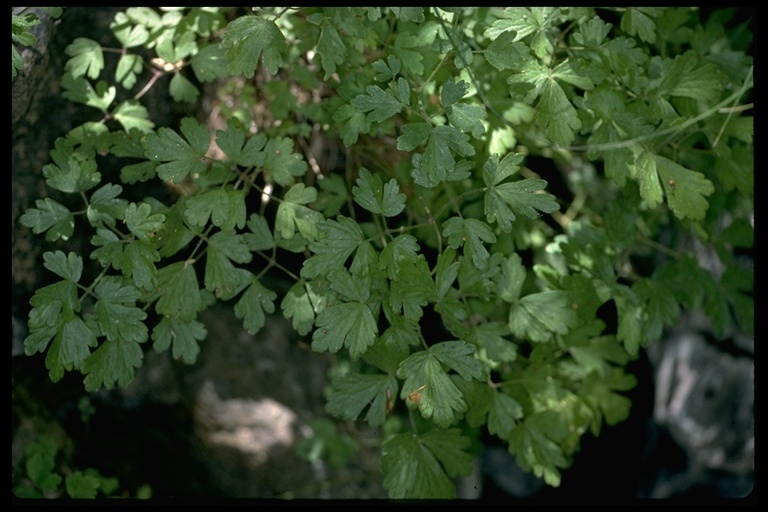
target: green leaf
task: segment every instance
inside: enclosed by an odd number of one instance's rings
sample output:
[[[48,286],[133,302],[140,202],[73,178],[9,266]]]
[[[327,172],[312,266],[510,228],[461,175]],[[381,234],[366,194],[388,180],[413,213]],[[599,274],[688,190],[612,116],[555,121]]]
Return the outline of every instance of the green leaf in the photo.
[[[146,203],[137,204],[131,202],[125,210],[125,218],[126,224],[130,232],[134,234],[139,240],[148,241],[158,232],[162,229],[165,219],[165,215],[161,214],[152,214],[150,205]]]
[[[706,198],[715,191],[713,183],[705,178],[703,174],[685,168],[668,158],[658,155],[653,155],[667,198],[667,202],[670,208],[677,217],[681,219],[689,218],[693,220],[704,220],[709,205]]]
[[[236,75],[242,74],[247,78],[252,77],[260,59],[270,74],[275,75],[283,62],[282,54],[286,52],[285,38],[275,22],[257,16],[248,15],[237,18],[228,24],[222,36],[222,44],[226,50],[226,55],[229,60],[228,68],[231,74]]]
[[[122,269],[123,276],[133,278],[133,283],[139,288],[148,291],[154,290],[157,286],[157,271],[154,263],[160,260],[160,256],[157,250],[152,246],[150,242],[138,241],[132,243],[126,244],[122,253],[122,257],[112,265],[117,269]]]
[[[525,267],[523,266],[521,257],[515,253],[506,258],[501,264],[502,275],[496,282],[497,293],[504,301],[511,302],[516,302],[519,298],[521,291],[527,275]]]
[[[409,105],[403,103],[393,95],[374,85],[366,87],[367,94],[361,94],[352,99],[350,103],[356,110],[362,113],[367,113],[367,120],[372,123],[381,122],[391,117],[400,112],[403,108]],[[400,77],[401,82],[407,85],[407,81]]]
[[[512,362],[517,359],[518,351],[518,346],[511,341],[505,338],[510,332],[508,326],[501,322],[494,322],[480,324],[473,328],[468,335],[467,340],[476,345],[479,349],[484,348],[487,357],[494,361],[501,362]]]
[[[197,53],[193,55],[189,61],[196,78],[202,83],[211,82],[218,78],[224,78],[229,74],[227,64],[227,60],[224,49],[218,44],[210,44],[199,49]]]
[[[381,269],[386,269],[390,280],[395,280],[399,278],[401,261],[407,261],[415,263],[418,257],[418,253],[420,248],[415,237],[407,234],[401,234],[387,244],[380,254],[378,268]]]
[[[74,78],[78,78],[84,76],[94,80],[98,78],[101,71],[104,67],[104,62],[102,49],[99,43],[91,39],[78,37],[65,48],[65,53],[70,57],[65,66],[65,71]]]
[[[299,281],[290,288],[281,302],[281,308],[285,317],[291,319],[293,328],[302,336],[310,332],[315,322],[316,315],[320,313],[327,306],[329,299],[329,291],[321,286],[322,281]]]
[[[227,130],[216,130],[216,144],[234,163],[246,166],[258,165],[260,166],[264,164],[265,154],[261,151],[266,143],[266,137],[262,134],[250,138],[247,143],[245,142],[246,136],[246,132],[235,120],[231,119],[227,121]]]
[[[482,121],[488,116],[481,106],[458,103],[447,108],[446,110],[450,123],[464,133],[471,133],[473,137],[480,139],[485,132],[485,126]]]
[[[325,71],[324,80],[328,80],[336,71],[336,67],[344,63],[347,56],[347,49],[335,26],[326,19],[320,24],[321,30],[320,36],[317,45],[317,51],[321,58],[322,62],[322,66]]]
[[[181,132],[187,140],[182,139],[182,137],[170,128],[162,127],[158,129],[157,134],[149,133],[143,143],[146,157],[150,160],[155,161],[166,162],[157,166],[156,170],[159,177],[165,181],[170,180],[179,183],[190,174],[202,174],[205,170],[206,166],[202,159],[207,152],[210,144],[210,136],[205,126],[199,124],[192,118],[187,117],[181,120]]]
[[[36,208],[29,208],[24,212],[19,219],[22,225],[32,229],[33,234],[38,234],[46,232],[46,240],[53,242],[59,239],[66,241],[70,238],[74,231],[74,216],[67,208],[54,200],[49,198],[35,200],[35,204]]]
[[[202,298],[196,273],[193,264],[187,261],[173,263],[160,269],[158,273],[159,291],[161,295],[156,303],[156,310],[159,314],[177,318],[188,321],[193,320],[203,308]]]
[[[381,178],[378,174],[372,175],[366,168],[361,168],[359,172],[359,176],[356,181],[357,185],[352,188],[353,195],[356,202],[365,209],[373,213],[380,214],[386,217],[390,217],[400,214],[405,207],[405,194],[399,192],[399,187],[397,181],[393,178],[383,185]]]
[[[389,55],[386,62],[380,59],[373,63],[372,67],[377,73],[374,78],[375,80],[380,82],[393,80],[399,73],[401,68],[401,61],[395,55]]]
[[[545,482],[554,487],[559,486],[561,478],[559,468],[565,468],[568,464],[562,449],[558,444],[568,433],[555,411],[543,411],[528,415],[523,420],[511,433],[509,437],[509,451],[514,454],[519,465],[526,470],[532,470],[537,477],[544,477]]]
[[[466,95],[469,85],[468,83],[463,80],[456,82],[452,79],[447,80],[441,89],[440,95],[443,106],[448,107],[455,104]]]
[[[722,88],[719,78],[719,71],[714,65],[709,63],[699,66],[699,57],[695,51],[690,50],[681,55],[677,55],[674,59],[665,59],[663,74],[658,87],[659,94],[664,95],[686,97],[703,101],[709,104],[713,104],[719,99]]]
[[[325,218],[321,213],[304,206],[317,200],[317,192],[315,188],[305,186],[302,182],[292,186],[279,204],[275,220],[275,229],[286,239],[293,238],[296,230],[311,243],[316,240],[318,232],[317,224]]]
[[[266,157],[264,168],[275,181],[282,186],[288,186],[294,183],[294,177],[299,177],[304,175],[308,167],[301,154],[294,153],[294,143],[292,139],[285,137],[278,137],[268,141],[264,150]]]
[[[649,340],[646,338],[645,323],[647,316],[645,305],[635,292],[623,285],[614,285],[614,292],[613,296],[617,309],[619,320],[616,338],[623,343],[626,350],[631,356],[635,357],[639,352],[640,346],[645,346]]]
[[[455,170],[456,164],[452,151],[461,156],[473,156],[475,152],[473,146],[468,143],[469,136],[462,133],[456,128],[446,125],[441,125],[434,128],[429,127],[429,138],[423,155],[415,155],[414,159],[419,156],[420,160],[414,161],[414,170],[412,174],[419,184],[426,186],[434,186],[444,180]],[[399,144],[397,149],[402,149]]]
[[[144,311],[135,306],[135,302],[140,296],[140,292],[132,286],[123,286],[118,278],[106,276],[98,283],[94,291],[98,299],[95,306],[95,314],[101,331],[109,341],[117,341],[141,343],[147,340],[148,336],[147,328],[144,322],[147,316]]]
[[[37,289],[30,302],[33,307],[30,313],[29,319],[30,335],[24,340],[25,352],[28,356],[45,350],[49,341],[53,338],[64,321],[71,319],[80,308],[76,286],[73,281],[62,281]]]
[[[330,282],[330,287],[337,293],[344,298],[351,301],[355,301],[363,303],[367,302],[371,291],[371,282],[370,277],[365,277],[361,278],[354,276],[348,271],[343,269],[335,269],[329,272],[328,279]]]
[[[498,436],[502,439],[509,439],[519,420],[523,418],[523,408],[515,399],[496,388],[493,394],[493,399],[490,405],[488,416],[488,428],[490,433]]]
[[[175,360],[181,359],[187,364],[194,364],[200,351],[198,341],[202,341],[206,337],[207,333],[205,326],[196,320],[188,321],[181,320],[177,318],[163,317],[152,331],[153,347],[155,351],[159,352],[172,347],[172,354]]]
[[[364,408],[369,407],[364,419],[369,425],[376,427],[383,424],[398,392],[398,382],[392,375],[378,374],[365,375],[353,373],[334,378],[331,382],[331,387],[325,408],[328,413],[346,420],[357,420]]]
[[[247,225],[250,232],[243,234],[243,239],[249,250],[254,252],[259,251],[264,251],[272,249],[275,245],[272,233],[266,219],[257,213],[252,213],[248,221]]]
[[[110,25],[111,29],[123,48],[130,48],[142,45],[149,40],[150,34],[146,27],[141,24],[133,24],[127,14],[123,12],[118,12]]]
[[[481,270],[487,267],[489,255],[488,251],[483,244],[483,242],[492,243],[496,242],[496,238],[493,232],[485,222],[471,218],[452,217],[443,223],[443,228],[442,235],[448,237],[448,242],[451,248],[456,249],[464,245],[465,250],[476,267]]]
[[[255,277],[251,279],[251,284],[243,294],[240,300],[235,304],[234,311],[237,317],[243,320],[243,327],[251,334],[255,334],[265,325],[265,313],[271,314],[275,311],[274,301],[278,295],[274,292],[265,288]]]
[[[511,222],[517,219],[515,212],[530,219],[538,218],[541,214],[537,211],[549,213],[559,210],[559,205],[553,195],[546,193],[538,193],[546,188],[547,184],[545,180],[534,178],[527,178],[519,181],[506,183],[487,188],[485,199],[485,212],[488,222],[498,221],[501,230],[507,232],[511,231]]]
[[[318,352],[337,352],[344,346],[348,349],[351,356],[357,358],[362,355],[375,340],[378,331],[376,320],[368,306],[360,302],[330,304],[317,315],[316,322],[317,327],[312,338],[312,349]]]
[[[79,316],[74,316],[69,320],[64,322],[60,327],[48,351],[46,358],[46,366],[49,370],[49,376],[53,382],[59,381],[63,376],[65,370],[79,369],[90,353],[89,347],[96,347],[98,343],[95,335]]]
[[[510,307],[508,325],[513,335],[520,338],[527,338],[534,342],[545,342],[550,341],[555,333],[565,334],[579,322],[577,313],[574,309],[572,300],[567,292],[560,290],[550,290],[526,295]]]
[[[236,234],[232,231],[220,231],[209,237],[206,255],[205,280],[206,289],[212,292],[223,300],[229,300],[247,286],[251,278],[251,273],[244,269],[235,267],[231,262],[242,263],[247,263],[251,261],[252,256],[241,235]]]
[[[429,267],[423,255],[419,255],[416,261],[407,260],[401,260],[398,279],[390,283],[390,292],[389,303],[394,312],[402,311],[407,320],[416,321],[422,316],[422,307],[426,306],[430,300],[434,300],[436,293],[434,282],[430,274]]]
[[[466,475],[470,473],[472,456],[463,450],[470,448],[471,442],[459,429],[435,429],[418,436],[408,433],[399,434],[384,442],[382,446],[382,456],[380,466],[384,477],[383,484],[391,499],[455,499],[455,490],[452,478],[458,475]]]
[[[302,277],[311,278],[326,274],[331,270],[343,267],[347,259],[364,241],[363,233],[358,224],[352,219],[339,215],[337,221],[328,219],[318,224],[319,234],[318,239],[308,246],[315,254],[305,261],[301,270]]]
[[[656,42],[656,25],[652,17],[657,17],[660,13],[660,9],[656,8],[628,8],[623,15],[620,23],[621,29],[631,36],[639,35],[640,39],[645,42],[652,44]]]
[[[535,119],[546,131],[553,143],[559,146],[566,147],[570,145],[574,139],[576,133],[581,127],[581,122],[578,117],[576,110],[568,99],[561,86],[554,79],[550,79],[545,82],[541,96],[536,106],[537,111]]]
[[[341,128],[339,133],[346,147],[350,147],[358,141],[359,133],[367,133],[370,131],[371,123],[363,112],[359,112],[351,105],[342,105],[333,115],[333,120],[339,122],[346,121]]]
[[[136,83],[139,74],[143,68],[143,58],[139,55],[126,53],[120,56],[115,73],[115,80],[122,85],[126,89],[132,89]]]
[[[101,482],[97,476],[79,471],[75,471],[67,476],[65,484],[67,492],[70,498],[77,499],[95,499]]]
[[[80,103],[100,110],[106,113],[116,96],[117,92],[116,87],[108,85],[105,81],[101,80],[97,83],[95,89],[89,81],[82,77],[76,78],[69,74],[65,74],[62,78],[61,85],[65,90],[63,96],[71,101]]]
[[[467,407],[460,391],[447,375],[442,365],[444,364],[454,369],[463,377],[468,380],[472,378],[479,379],[487,375],[485,368],[481,362],[471,356],[475,350],[473,346],[461,341],[442,342],[432,346],[429,350],[414,353],[401,363],[397,372],[399,378],[405,379],[400,395],[410,407],[418,407],[424,418],[432,419],[438,427],[447,427],[456,422]]]
[[[103,223],[113,227],[116,223],[116,219],[122,219],[128,202],[123,199],[118,199],[119,194],[122,192],[122,186],[113,184],[106,184],[92,194],[87,210],[87,217],[92,226],[96,227]]]
[[[104,341],[84,362],[82,366],[82,372],[86,375],[84,382],[86,391],[96,391],[103,387],[107,389],[112,389],[116,383],[121,387],[127,387],[134,378],[136,369],[141,367],[143,362],[143,353],[138,342],[120,338]]]
[[[66,256],[62,251],[58,250],[54,252],[47,252],[43,254],[44,263],[44,267],[61,277],[76,283],[81,277],[83,269],[83,262],[82,258],[74,252],[69,252]]]
[[[58,139],[54,149],[49,151],[54,163],[45,165],[42,170],[48,186],[66,193],[73,193],[84,192],[99,184],[101,180],[101,175],[97,170],[97,165],[93,157],[84,155],[67,148],[62,138]]]
[[[170,81],[169,90],[172,98],[177,102],[187,102],[192,103],[196,101],[199,96],[200,92],[194,84],[180,73],[174,73]]]
[[[499,70],[514,69],[519,70],[524,68],[532,59],[528,45],[517,40],[517,33],[513,31],[505,31],[492,40],[491,44],[487,47],[484,53],[486,58],[490,64]]]

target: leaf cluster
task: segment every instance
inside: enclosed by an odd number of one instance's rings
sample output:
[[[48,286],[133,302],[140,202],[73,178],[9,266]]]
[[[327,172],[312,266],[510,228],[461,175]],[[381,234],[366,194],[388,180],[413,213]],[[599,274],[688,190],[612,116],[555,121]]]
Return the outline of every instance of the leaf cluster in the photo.
[[[471,440],[482,428],[501,439],[522,466],[556,487],[584,435],[627,418],[631,404],[624,394],[636,384],[625,366],[675,322],[684,309],[703,308],[720,334],[734,327],[753,332],[753,271],[733,256],[733,249],[752,249],[752,117],[748,115],[753,73],[748,41],[727,33],[720,22],[733,12],[719,11],[706,21],[691,9],[313,7],[259,10],[231,18],[223,8],[129,8],[117,14],[111,27],[120,50],[115,76],[106,76],[104,59],[115,55],[88,38],[76,38],[67,48],[64,96],[93,110],[95,118],[59,138],[43,171],[48,186],[83,201],[77,211],[51,198],[39,199],[20,222],[55,245],[44,257],[44,267],[57,278],[33,295],[26,354],[42,353],[54,382],[70,370],[83,373],[86,390],[128,385],[141,365],[146,344],[192,364],[207,333],[198,315],[216,301],[229,303],[247,331],[255,334],[278,309],[316,352],[333,352],[350,370],[337,372],[327,388],[329,414],[385,427],[395,415],[409,419],[382,439],[382,479],[392,498],[454,497],[453,478],[471,471]],[[170,75],[169,93],[175,101],[196,102],[200,91],[189,78],[190,68],[198,83],[258,78],[259,91],[243,89],[239,101],[248,106],[259,97],[271,98],[272,122],[258,128],[253,108],[235,108],[225,125],[213,130],[192,117],[157,128],[140,99],[161,75]],[[316,423],[314,440],[301,445],[305,458],[330,457],[340,465],[354,450],[325,423]],[[667,229],[713,247],[727,268],[720,278],[707,271],[684,248],[663,246],[661,232]],[[309,134],[320,131],[345,145],[348,169],[323,168],[308,147]],[[139,182],[167,183],[186,191],[167,205],[156,197],[128,201],[123,189]],[[100,169],[105,154],[121,160],[120,184],[105,181]],[[93,249],[87,256],[61,250],[75,236],[86,236]],[[634,264],[651,250],[658,251],[652,272]],[[616,329],[598,315],[605,305],[616,310]],[[99,269],[92,282],[83,278],[86,264]],[[278,272],[288,282],[285,293],[272,279]],[[138,49],[156,52],[148,63]],[[124,101],[118,87],[135,94]],[[553,169],[535,169],[544,160]]]

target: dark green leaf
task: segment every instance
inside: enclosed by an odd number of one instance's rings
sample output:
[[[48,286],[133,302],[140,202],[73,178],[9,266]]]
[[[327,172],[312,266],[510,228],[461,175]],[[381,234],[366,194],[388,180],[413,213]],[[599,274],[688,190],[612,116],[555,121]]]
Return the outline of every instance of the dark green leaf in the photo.
[[[240,300],[235,304],[234,311],[237,317],[243,319],[243,327],[251,334],[255,334],[264,326],[265,320],[265,313],[271,314],[275,311],[274,301],[278,294],[264,287],[257,279],[252,278],[250,286],[243,294]]]
[[[350,103],[355,109],[362,113],[367,113],[367,120],[370,122],[381,122],[395,115],[407,106],[388,92],[375,85],[371,85],[366,88],[367,94],[362,94],[355,97]]]
[[[529,339],[534,342],[545,342],[551,340],[555,333],[564,334],[577,325],[579,320],[570,297],[567,292],[559,290],[551,290],[527,295],[520,299],[518,303],[511,306],[509,314],[508,325],[515,336]]]
[[[202,298],[197,277],[193,263],[185,261],[173,263],[163,268],[158,271],[159,291],[161,295],[156,304],[156,309],[159,314],[171,317],[175,317],[185,321],[193,320],[203,308]]]
[[[50,241],[55,241],[59,239],[68,240],[74,231],[74,217],[70,211],[64,206],[57,202],[49,198],[35,200],[36,208],[30,208],[26,210],[19,219],[22,225],[32,229],[33,233],[37,234],[46,232],[46,239]]]
[[[143,360],[143,353],[138,342],[120,338],[115,338],[104,342],[85,360],[82,366],[82,372],[86,375],[84,382],[86,391],[95,391],[103,387],[109,389],[113,388],[116,382],[120,387],[127,387],[134,378],[136,369],[141,367]]]
[[[316,321],[317,328],[313,334],[312,343],[312,349],[318,352],[336,352],[345,345],[353,359],[362,355],[375,340],[378,331],[375,318],[367,305],[359,302],[348,302],[329,305],[318,314]]]
[[[356,181],[357,185],[352,188],[353,195],[356,202],[370,212],[380,214],[386,217],[390,217],[400,214],[405,207],[405,194],[399,192],[399,187],[397,181],[393,178],[389,180],[386,184],[383,184],[381,178],[378,174],[372,175],[366,168],[360,168],[359,177]]]
[[[159,352],[172,347],[172,354],[175,360],[181,359],[187,364],[194,364],[200,351],[198,341],[205,339],[207,332],[205,326],[196,320],[188,321],[181,320],[177,318],[163,317],[152,331],[153,347],[155,351]]]
[[[290,190],[284,196],[283,201],[279,204],[275,220],[275,228],[285,240],[292,238],[297,230],[307,241],[312,242],[317,238],[318,230],[317,226],[324,218],[321,213],[313,210],[304,205],[315,202],[317,198],[317,192],[315,188],[305,186],[302,182],[292,186]]]
[[[381,470],[384,476],[383,486],[388,490],[390,499],[455,499],[455,489],[451,477],[461,474],[468,474],[471,470],[471,455],[462,450],[468,449],[471,443],[469,438],[462,436],[459,429],[436,429],[428,432],[422,436],[415,436],[409,433],[399,434],[388,440],[382,446]]]
[[[291,319],[293,328],[302,336],[307,334],[312,328],[314,324],[316,316],[327,306],[329,298],[329,291],[326,284],[325,288],[321,287],[322,281],[309,281],[307,282],[299,281],[292,286],[286,294],[281,303],[281,308],[285,317]]]
[[[479,269],[485,269],[487,266],[489,254],[482,242],[494,243],[496,238],[493,232],[485,222],[471,218],[452,217],[444,222],[442,234],[447,237],[450,247],[454,249],[464,246],[466,252],[471,259],[473,264]]]
[[[294,177],[303,176],[308,168],[307,163],[303,160],[302,155],[294,152],[294,143],[292,139],[285,137],[279,137],[268,141],[264,150],[266,157],[264,168],[275,181],[282,186],[288,186],[294,183]]]
[[[142,343],[147,340],[148,336],[147,328],[144,322],[147,316],[144,311],[135,306],[135,301],[140,297],[140,292],[132,286],[123,286],[117,278],[111,277],[104,277],[97,285],[94,291],[98,299],[95,306],[95,315],[102,333],[110,341],[116,341]]]
[[[357,420],[364,408],[369,407],[364,419],[374,428],[383,424],[388,412],[392,407],[398,392],[398,382],[392,375],[378,374],[364,375],[352,373],[344,376],[334,378],[331,383],[331,389],[326,406],[326,412],[346,420]]]
[[[304,262],[301,272],[302,277],[311,278],[326,274],[331,270],[343,267],[347,259],[362,243],[364,239],[363,233],[359,226],[354,220],[340,215],[337,221],[327,219],[319,224],[318,228],[320,233],[317,241],[311,243],[309,247],[315,254]]]
[[[156,170],[160,178],[164,180],[172,180],[177,183],[181,182],[189,174],[200,174],[204,172],[206,166],[202,159],[206,153],[210,144],[210,136],[205,126],[199,125],[193,118],[184,118],[181,123],[181,131],[189,142],[185,141],[181,136],[171,129],[163,127],[158,129],[157,134],[149,133],[144,142],[145,153],[148,160],[166,162],[157,166]]]

